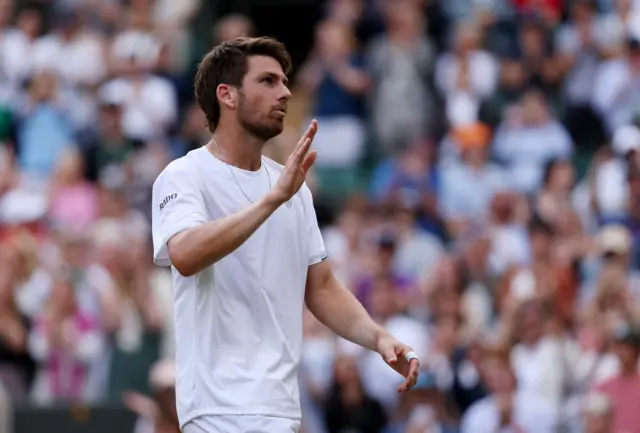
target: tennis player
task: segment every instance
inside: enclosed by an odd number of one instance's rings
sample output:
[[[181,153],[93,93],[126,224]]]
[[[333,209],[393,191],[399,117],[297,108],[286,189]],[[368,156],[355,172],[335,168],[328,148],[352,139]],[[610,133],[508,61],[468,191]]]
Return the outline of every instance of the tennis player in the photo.
[[[317,318],[337,334],[361,346],[380,353],[384,360],[407,379],[397,389],[404,392],[417,382],[418,360],[412,349],[395,339],[371,319],[363,307],[334,276],[316,220],[312,196],[304,180],[317,155],[310,147],[319,125],[314,120],[298,143],[284,167],[261,155],[265,142],[281,133],[291,94],[286,84],[291,62],[284,45],[272,38],[240,38],[217,46],[203,58],[194,85],[198,104],[204,112],[213,137],[208,144],[169,164],[153,185],[153,221],[154,261],[160,266],[172,266],[174,289],[174,314],[176,334],[177,406],[181,428],[186,433],[298,433],[302,421],[297,376],[303,337],[302,315],[304,303]]]

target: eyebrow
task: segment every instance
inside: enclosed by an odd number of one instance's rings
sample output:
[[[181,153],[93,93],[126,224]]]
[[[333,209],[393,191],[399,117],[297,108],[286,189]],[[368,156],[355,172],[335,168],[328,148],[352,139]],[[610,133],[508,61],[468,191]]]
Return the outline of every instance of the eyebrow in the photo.
[[[260,78],[271,77],[279,79],[283,79],[282,80],[286,87],[287,86],[289,82],[289,80],[285,75],[281,75],[273,72],[265,72]]]

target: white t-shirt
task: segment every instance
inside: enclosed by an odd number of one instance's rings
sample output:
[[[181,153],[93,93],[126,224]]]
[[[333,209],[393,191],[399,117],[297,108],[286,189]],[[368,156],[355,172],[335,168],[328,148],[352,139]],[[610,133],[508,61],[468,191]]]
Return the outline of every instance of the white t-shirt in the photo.
[[[324,244],[318,226],[310,190],[304,184],[299,192],[286,204],[277,209],[255,233],[234,252],[194,276],[184,278],[173,268],[175,331],[176,335],[177,405],[181,427],[196,417],[208,415],[258,415],[301,419],[297,374],[302,352],[304,294],[308,267],[326,259]],[[234,214],[250,205],[246,195],[254,201],[268,192],[269,184],[275,185],[283,167],[264,156],[261,170],[250,172],[226,165],[202,147],[170,163],[153,185],[152,224],[155,264],[162,266],[171,265],[166,244],[170,238],[181,231]]]

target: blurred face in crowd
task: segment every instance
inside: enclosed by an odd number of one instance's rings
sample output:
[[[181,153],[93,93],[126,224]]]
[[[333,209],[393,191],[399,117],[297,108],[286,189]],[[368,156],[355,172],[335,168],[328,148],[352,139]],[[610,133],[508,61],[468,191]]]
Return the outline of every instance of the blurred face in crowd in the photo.
[[[461,156],[464,161],[472,167],[481,167],[485,164],[487,157],[488,151],[483,147],[474,147],[467,149],[463,150]]]
[[[336,358],[334,366],[334,378],[337,385],[349,385],[360,381],[357,362],[356,359],[350,356],[342,355]]]
[[[32,99],[38,102],[46,102],[54,99],[57,94],[58,88],[58,79],[53,73],[45,72],[41,72],[33,77],[29,89]]]
[[[451,353],[458,346],[461,323],[461,319],[457,314],[445,313],[438,316],[435,326],[437,345],[440,349],[446,353]]]
[[[633,4],[633,0],[614,0],[614,5],[615,3],[616,10],[620,16],[625,16],[629,13],[631,12]]]
[[[460,25],[456,30],[456,38],[455,42],[454,51],[459,54],[465,54],[477,48],[480,36],[480,32],[478,30],[475,26],[470,24],[465,23]]]
[[[630,65],[632,69],[636,70],[640,70],[640,40],[633,40],[628,43],[627,48],[627,57]]]
[[[396,249],[396,245],[395,240],[389,239],[384,239],[379,241],[379,244],[377,250],[377,268],[379,272],[386,273],[390,272],[395,256]]]
[[[245,17],[241,15],[232,15],[227,17],[226,17],[219,22],[216,29],[216,43],[233,40],[239,37],[247,37],[253,35],[253,27],[250,21]]]
[[[14,6],[13,0],[0,0],[0,27],[7,25],[10,21],[13,9],[13,4]]]
[[[400,0],[398,1],[391,1],[387,2],[385,7],[388,25],[392,31],[394,30],[402,33],[406,35],[418,35],[422,28],[423,24],[423,16],[421,12],[416,6],[415,1],[409,0]]]
[[[288,81],[281,66],[275,58],[264,56],[252,56],[247,59],[248,70],[242,82],[242,88],[238,90],[237,118],[240,124],[253,135],[266,141],[280,134],[284,128],[284,120],[287,109],[287,104],[291,94],[287,87]]]
[[[354,23],[360,16],[364,7],[364,2],[361,0],[331,0],[329,7],[332,18],[339,20],[345,23]]]
[[[539,58],[544,57],[545,49],[545,37],[540,27],[534,24],[525,24],[522,28],[520,35],[521,44],[525,56],[531,58]]]
[[[575,183],[575,170],[572,164],[567,161],[561,161],[556,163],[551,167],[547,183],[547,187],[555,191],[564,192],[569,192],[572,190]]]
[[[619,270],[611,270],[605,267],[601,279],[598,284],[598,290],[596,299],[598,311],[604,314],[605,325],[607,329],[613,329],[617,324],[626,308],[625,304],[626,300],[625,293],[627,289],[626,279],[623,272]]]
[[[35,9],[26,9],[19,14],[17,18],[17,27],[26,35],[30,38],[34,39],[40,35],[42,30],[42,18],[39,11]]]
[[[485,355],[481,363],[481,374],[484,384],[492,394],[501,394],[513,392],[516,388],[515,379],[507,360],[497,355],[492,354],[490,355]]]
[[[586,1],[579,1],[571,8],[571,16],[572,20],[576,23],[589,23],[592,17],[593,13],[593,9],[590,3]]]
[[[338,223],[339,227],[343,234],[346,238],[351,248],[355,248],[359,245],[363,222],[359,214],[355,212],[351,211],[345,211],[340,215]]]
[[[100,130],[107,136],[119,136],[122,131],[122,107],[115,104],[105,104],[100,107],[99,118]]]
[[[640,195],[640,171],[636,169],[637,170],[634,170],[629,174],[628,179],[628,184],[630,191],[631,195],[636,197]]]
[[[8,244],[2,244],[0,247],[0,308],[7,307],[13,303],[13,299],[14,287],[12,283],[12,275],[10,270],[15,262],[15,259],[10,256],[16,256],[15,249]]]
[[[538,301],[530,301],[521,306],[518,317],[519,325],[519,332],[520,340],[525,344],[533,344],[537,343],[544,333],[544,326],[545,326],[541,303]]]
[[[547,110],[546,103],[543,96],[538,92],[528,92],[524,94],[521,101],[522,117],[523,123],[526,125],[538,125],[545,122],[547,119]]]
[[[630,369],[635,372],[638,360],[640,352],[639,348],[634,342],[628,341],[615,341],[612,346],[612,351],[619,361],[622,368],[627,370]]]
[[[501,74],[501,78],[502,86],[508,89],[520,89],[523,85],[525,81],[525,77],[524,70],[522,65],[519,61],[511,59],[507,59],[502,62]]]
[[[76,306],[74,289],[70,282],[66,281],[58,281],[53,287],[52,293],[49,299],[52,307],[59,317],[65,317],[73,313]]]
[[[71,185],[83,179],[84,171],[83,162],[79,152],[66,152],[59,160],[55,177],[58,182],[63,185]]]
[[[325,59],[342,58],[347,55],[352,51],[353,43],[353,36],[349,27],[345,24],[335,20],[322,22],[318,27],[316,33],[317,48],[321,57]]]
[[[379,320],[385,320],[393,316],[397,313],[398,305],[398,299],[391,279],[385,276],[380,276],[375,279],[373,290],[372,290],[370,295],[369,304],[371,316]]]
[[[495,195],[491,204],[491,214],[495,223],[502,224],[509,224],[513,220],[515,213],[514,204],[514,197],[509,193],[503,192]]]

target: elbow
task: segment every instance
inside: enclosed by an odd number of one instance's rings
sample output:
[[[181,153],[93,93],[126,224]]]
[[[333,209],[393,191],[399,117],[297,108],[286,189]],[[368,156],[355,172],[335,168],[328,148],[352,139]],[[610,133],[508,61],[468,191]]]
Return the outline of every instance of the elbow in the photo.
[[[172,255],[171,261],[173,266],[178,272],[181,276],[186,277],[190,277],[194,275],[199,271],[193,263],[187,259],[183,257],[173,257]]]
[[[194,259],[195,255],[192,246],[191,248],[185,243],[185,234],[181,233],[169,240],[167,246],[170,259],[172,266],[184,277],[189,277],[195,275],[199,270]]]

